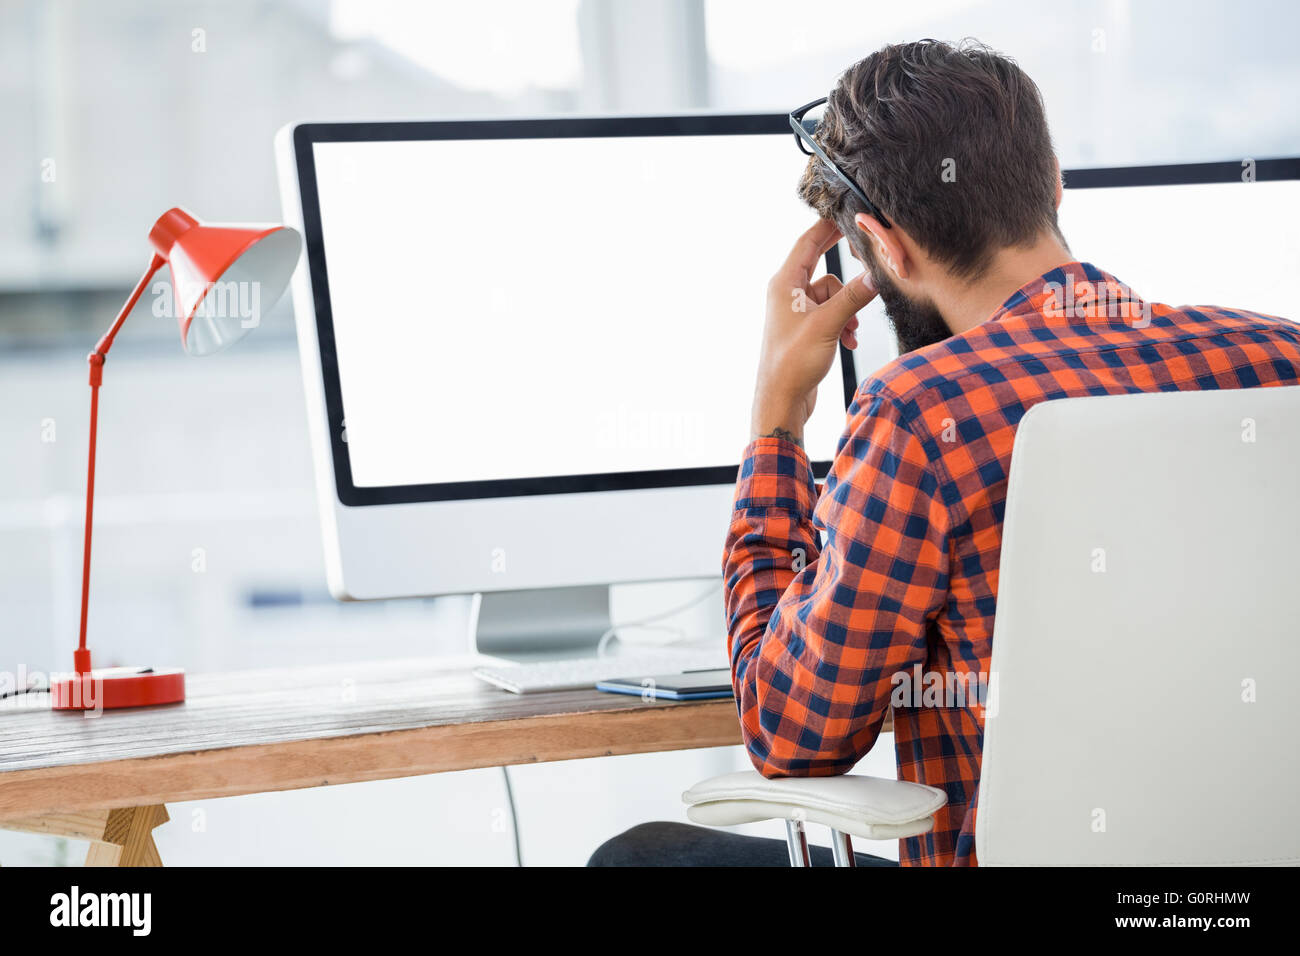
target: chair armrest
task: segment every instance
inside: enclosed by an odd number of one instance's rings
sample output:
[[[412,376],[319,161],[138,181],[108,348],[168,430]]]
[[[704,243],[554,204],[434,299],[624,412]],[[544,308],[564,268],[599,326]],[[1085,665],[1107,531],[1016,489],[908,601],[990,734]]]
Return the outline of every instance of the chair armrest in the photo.
[[[754,771],[738,771],[701,781],[683,794],[690,820],[707,825],[728,826],[771,819],[797,820],[816,823],[866,839],[883,840],[901,839],[931,831],[934,813],[948,802],[945,792],[936,788],[911,782],[863,776],[801,777],[769,779]]]

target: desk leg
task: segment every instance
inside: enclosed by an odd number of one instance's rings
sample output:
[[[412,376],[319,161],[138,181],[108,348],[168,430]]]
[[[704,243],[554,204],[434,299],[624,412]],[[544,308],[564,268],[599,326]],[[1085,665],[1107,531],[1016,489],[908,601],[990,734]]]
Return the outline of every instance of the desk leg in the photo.
[[[120,809],[110,811],[101,837],[92,843],[85,861],[86,866],[113,866],[154,867],[163,865],[152,834],[154,828],[168,821],[169,816],[163,805]]]
[[[162,862],[152,835],[152,830],[170,818],[164,805],[149,806],[67,814],[54,814],[28,818],[0,820],[0,829],[66,836],[91,841],[85,862],[86,866],[161,866]]]

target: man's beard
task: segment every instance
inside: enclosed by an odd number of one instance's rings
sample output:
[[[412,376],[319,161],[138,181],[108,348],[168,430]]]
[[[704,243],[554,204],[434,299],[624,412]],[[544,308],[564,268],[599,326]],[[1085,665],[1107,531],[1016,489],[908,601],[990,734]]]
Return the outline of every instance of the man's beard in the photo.
[[[905,296],[884,270],[880,270],[872,263],[869,270],[885,308],[887,316],[896,338],[900,355],[946,340],[953,334],[944,321],[939,311],[930,303],[916,301]]]

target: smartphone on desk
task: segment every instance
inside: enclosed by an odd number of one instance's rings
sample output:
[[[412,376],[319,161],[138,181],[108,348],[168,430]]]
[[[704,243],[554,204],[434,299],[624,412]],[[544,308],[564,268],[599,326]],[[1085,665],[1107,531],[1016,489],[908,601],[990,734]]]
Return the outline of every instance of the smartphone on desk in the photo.
[[[681,672],[675,674],[638,676],[597,681],[596,688],[601,691],[668,700],[689,700],[729,698],[733,696],[730,671],[725,668]]]

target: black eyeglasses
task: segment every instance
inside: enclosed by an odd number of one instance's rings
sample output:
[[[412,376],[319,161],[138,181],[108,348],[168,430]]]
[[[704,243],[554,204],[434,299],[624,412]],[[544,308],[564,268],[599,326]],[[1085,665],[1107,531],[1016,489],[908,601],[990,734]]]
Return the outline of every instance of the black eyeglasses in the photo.
[[[823,97],[796,109],[790,113],[790,124],[795,134],[796,144],[805,155],[814,156],[828,166],[875,218],[886,228],[892,228],[890,222],[862,190],[823,150],[815,141],[814,135],[821,118],[806,118],[809,113],[828,102],[828,97]]]

